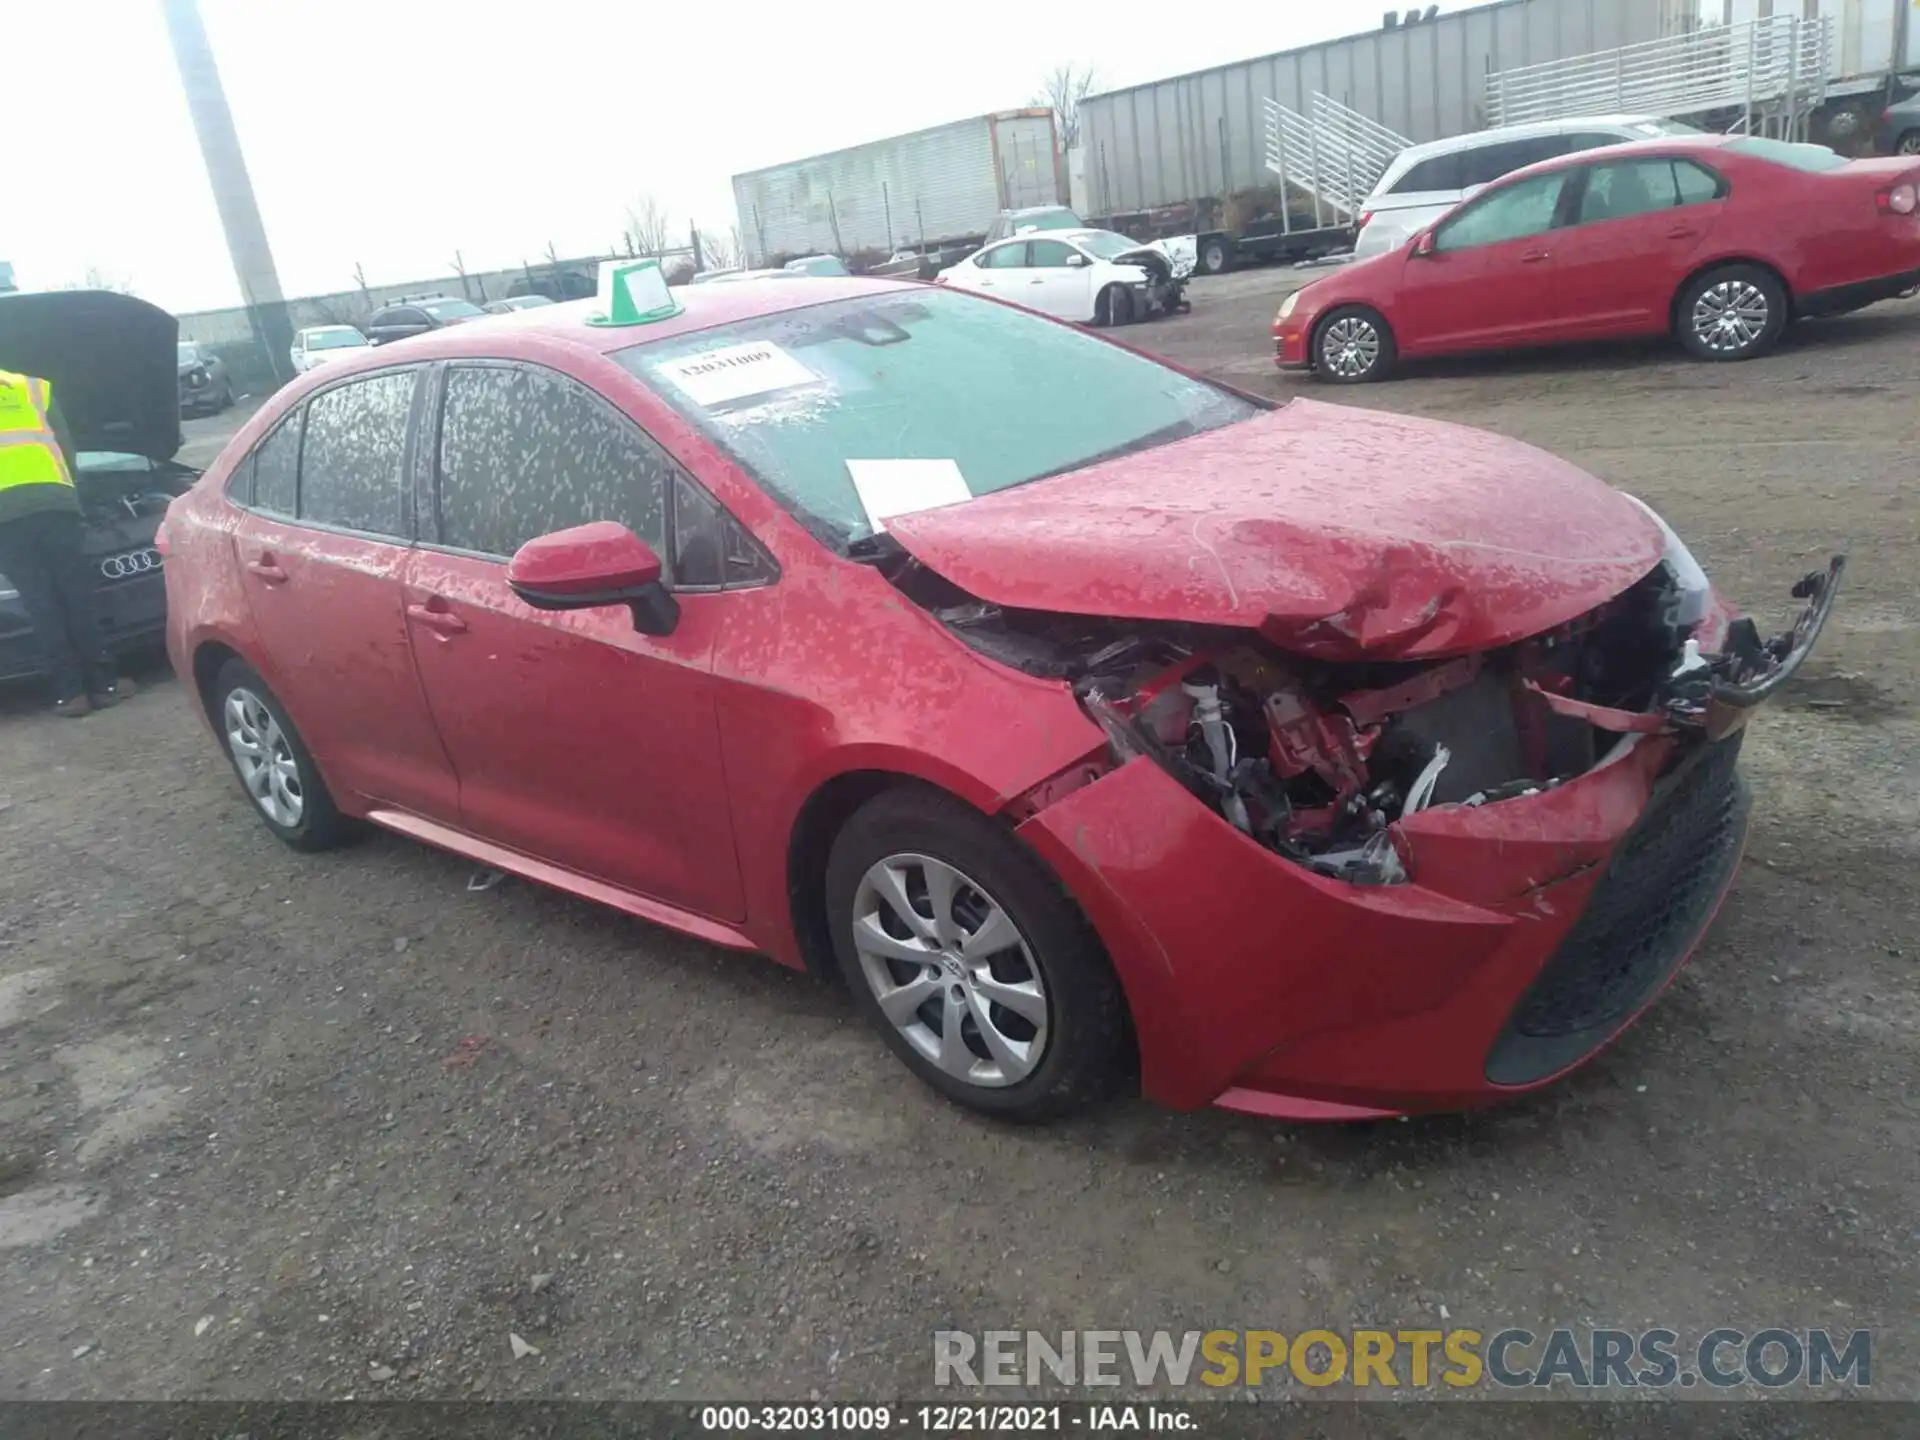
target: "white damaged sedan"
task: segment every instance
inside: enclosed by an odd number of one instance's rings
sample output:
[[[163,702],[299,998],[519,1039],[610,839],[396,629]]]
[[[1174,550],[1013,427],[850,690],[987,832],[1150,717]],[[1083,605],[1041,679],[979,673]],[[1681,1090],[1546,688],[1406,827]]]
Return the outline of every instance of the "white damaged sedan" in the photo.
[[[991,295],[1071,322],[1101,325],[1118,325],[1191,308],[1184,296],[1185,280],[1163,247],[1141,244],[1113,231],[1082,229],[1024,233],[991,243],[935,277],[938,283]]]

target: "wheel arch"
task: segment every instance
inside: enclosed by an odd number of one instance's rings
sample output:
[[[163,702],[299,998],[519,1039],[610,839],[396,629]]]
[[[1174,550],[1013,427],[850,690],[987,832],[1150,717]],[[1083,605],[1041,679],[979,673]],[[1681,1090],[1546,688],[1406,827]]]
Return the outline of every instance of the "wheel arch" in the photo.
[[[1668,313],[1668,334],[1674,333],[1679,326],[1681,302],[1688,290],[1704,276],[1720,269],[1743,266],[1764,270],[1775,278],[1787,300],[1787,318],[1789,322],[1800,318],[1798,298],[1780,266],[1758,255],[1732,254],[1717,257],[1694,266],[1681,280],[1670,299]]]
[[[191,670],[195,692],[208,723],[218,731],[218,717],[214,712],[214,700],[213,689],[218,676],[227,663],[237,660],[244,664],[253,664],[242,653],[222,640],[210,639],[201,642],[192,653]]]

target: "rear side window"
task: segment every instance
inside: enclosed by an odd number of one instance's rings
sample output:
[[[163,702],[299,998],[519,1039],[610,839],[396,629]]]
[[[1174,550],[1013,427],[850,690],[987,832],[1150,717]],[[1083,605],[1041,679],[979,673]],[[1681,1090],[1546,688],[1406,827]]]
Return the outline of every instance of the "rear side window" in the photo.
[[[1393,185],[1389,193],[1400,194],[1436,191],[1455,191],[1465,188],[1461,176],[1464,172],[1464,155],[1457,153],[1432,157],[1417,163]]]
[[[1720,178],[1690,162],[1663,157],[1598,165],[1591,170],[1580,204],[1579,223],[1619,219],[1714,200],[1720,195]]]
[[[439,448],[438,539],[445,546],[504,559],[534,538],[594,521],[620,522],[664,555],[666,498],[674,475],[673,461],[630,420],[584,386],[551,371],[517,366],[455,367],[448,374]]]
[[[296,512],[297,478],[303,412],[297,411],[258,446],[251,461],[253,473],[252,507],[261,511],[291,518]]]
[[[321,393],[308,403],[305,441],[300,462],[299,517],[304,520],[387,537],[402,536],[402,471],[409,417],[417,376],[409,370],[349,382]]]
[[[1724,197],[1728,191],[1723,177],[1695,162],[1677,159],[1673,162],[1678,205],[1682,206],[1710,202]]]

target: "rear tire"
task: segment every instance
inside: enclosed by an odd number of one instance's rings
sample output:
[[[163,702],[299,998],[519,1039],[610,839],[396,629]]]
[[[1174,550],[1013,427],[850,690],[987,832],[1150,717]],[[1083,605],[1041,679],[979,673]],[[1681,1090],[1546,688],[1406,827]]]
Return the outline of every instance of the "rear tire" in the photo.
[[[1676,338],[1696,359],[1730,363],[1758,358],[1772,349],[1786,329],[1790,307],[1786,289],[1776,274],[1759,266],[1738,264],[1708,270],[1688,284],[1679,296],[1674,319]]]
[[[878,794],[851,817],[832,843],[824,887],[835,954],[857,1005],[916,1076],[948,1099],[986,1115],[1019,1122],[1040,1122],[1085,1107],[1110,1094],[1124,1073],[1129,1042],[1124,997],[1095,934],[1062,886],[1032,852],[995,823],[950,795],[904,786]]]
[[[1389,324],[1378,312],[1362,305],[1341,306],[1325,317],[1315,329],[1311,355],[1313,374],[1334,384],[1358,384],[1376,382],[1390,374],[1397,362],[1397,349]]]
[[[209,696],[210,713],[244,792],[262,821],[284,844],[302,852],[315,852],[337,847],[355,833],[353,823],[338,810],[306,745],[279,702],[254,669],[235,658],[221,667]]]

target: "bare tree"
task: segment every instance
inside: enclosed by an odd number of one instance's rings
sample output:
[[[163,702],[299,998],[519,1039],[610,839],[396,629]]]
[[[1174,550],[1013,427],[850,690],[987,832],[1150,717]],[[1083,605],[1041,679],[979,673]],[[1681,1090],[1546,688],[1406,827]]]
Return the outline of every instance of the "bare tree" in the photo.
[[[1045,106],[1053,109],[1062,150],[1070,150],[1077,145],[1079,138],[1079,105],[1092,91],[1098,79],[1092,66],[1079,67],[1070,63],[1055,67],[1031,102],[1037,106]]]
[[[727,232],[703,229],[698,232],[701,257],[704,264],[708,269],[728,269],[741,264],[741,252],[737,227]]]
[[[670,221],[665,209],[651,193],[642,197],[637,204],[627,207],[626,223],[622,233],[622,242],[629,255],[658,255],[667,248],[670,237]]]
[[[84,268],[82,279],[77,282],[70,282],[61,288],[69,290],[104,290],[127,294],[134,294],[131,282],[126,278],[112,276],[98,265],[89,265]]]

